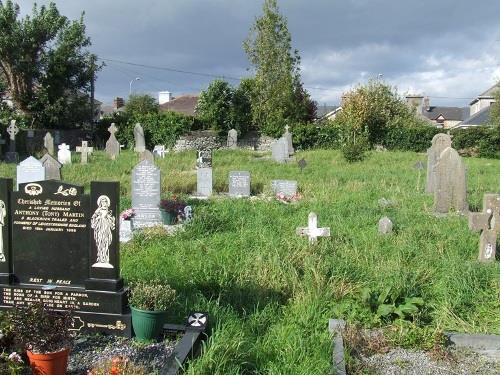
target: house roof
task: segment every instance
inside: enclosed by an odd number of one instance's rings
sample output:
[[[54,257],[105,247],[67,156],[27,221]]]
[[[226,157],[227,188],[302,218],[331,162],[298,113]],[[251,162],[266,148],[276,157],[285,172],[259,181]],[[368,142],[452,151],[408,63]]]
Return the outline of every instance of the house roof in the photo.
[[[338,108],[340,106],[330,105],[320,105],[322,106],[318,106],[316,112],[316,118],[321,118]]]
[[[455,128],[468,127],[476,126],[487,125],[490,123],[490,114],[491,106],[489,106],[482,109],[476,113],[465,120],[456,125]]]
[[[495,92],[500,88],[500,83],[497,83],[482,93],[476,98],[470,102],[470,105],[474,104],[476,102],[480,99],[494,99]]]
[[[422,115],[427,118],[431,120],[436,120],[441,114],[445,120],[449,120],[462,121],[468,117],[469,117],[470,110],[469,107],[450,107],[430,106],[428,110],[425,107],[422,111]]]
[[[187,115],[194,116],[196,107],[198,102],[198,95],[183,95],[161,105],[160,106],[160,111],[172,111],[180,113]]]

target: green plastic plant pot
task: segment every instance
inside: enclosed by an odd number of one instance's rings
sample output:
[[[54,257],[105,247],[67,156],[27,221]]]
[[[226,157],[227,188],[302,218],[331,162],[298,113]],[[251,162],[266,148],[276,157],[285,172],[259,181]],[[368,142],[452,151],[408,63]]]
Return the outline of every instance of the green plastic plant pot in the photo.
[[[136,338],[141,341],[148,341],[157,339],[160,335],[162,331],[164,324],[166,320],[166,311],[150,311],[142,310],[131,307],[132,317],[132,325]]]
[[[160,212],[163,224],[167,225],[171,225],[174,224],[174,223],[176,216],[174,213],[169,212],[162,209],[160,209]]]

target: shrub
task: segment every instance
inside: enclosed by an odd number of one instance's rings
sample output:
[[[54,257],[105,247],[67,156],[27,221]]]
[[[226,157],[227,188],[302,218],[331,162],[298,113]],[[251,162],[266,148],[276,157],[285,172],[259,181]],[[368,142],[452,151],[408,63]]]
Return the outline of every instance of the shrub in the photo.
[[[453,143],[453,147],[458,150],[462,150],[464,154],[471,153],[470,150],[474,150],[473,154],[477,154],[479,157],[492,158],[496,157],[496,152],[500,150],[500,132],[497,128],[483,127],[476,127],[478,128],[462,129],[456,130],[451,132]]]
[[[362,161],[365,157],[366,147],[364,143],[362,142],[357,142],[355,143],[351,141],[347,143],[341,148],[341,149],[343,156],[347,162],[351,163],[354,162]]]
[[[135,308],[142,310],[153,311],[166,311],[171,307],[175,300],[176,295],[176,291],[169,286],[156,281],[149,282],[146,281],[142,282],[137,282],[131,285],[129,301],[129,304]]]
[[[400,127],[391,126],[391,127],[387,129],[382,143],[383,146],[390,150],[396,150],[407,151],[422,152],[429,148],[433,137],[437,134],[443,132],[443,130],[430,126]]]

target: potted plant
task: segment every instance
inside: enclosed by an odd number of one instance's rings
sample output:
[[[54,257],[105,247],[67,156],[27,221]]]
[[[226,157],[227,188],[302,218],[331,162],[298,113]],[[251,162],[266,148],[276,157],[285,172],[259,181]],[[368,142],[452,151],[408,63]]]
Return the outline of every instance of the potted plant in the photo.
[[[69,353],[72,343],[72,337],[69,330],[72,320],[70,312],[57,312],[52,310],[46,309],[43,303],[35,303],[26,307],[13,309],[9,315],[10,324],[15,335],[16,342],[26,349],[28,358],[33,374],[38,375],[66,375]]]
[[[187,205],[184,201],[178,200],[175,195],[170,199],[162,199],[159,206],[162,219],[163,223],[167,225],[171,225],[176,223],[184,218],[184,210]]]
[[[138,282],[131,285],[129,301],[132,313],[132,326],[137,339],[141,341],[146,341],[156,339],[161,334],[166,318],[166,313],[169,307],[171,307],[175,300],[176,292],[168,285],[162,284],[156,280],[152,282]]]

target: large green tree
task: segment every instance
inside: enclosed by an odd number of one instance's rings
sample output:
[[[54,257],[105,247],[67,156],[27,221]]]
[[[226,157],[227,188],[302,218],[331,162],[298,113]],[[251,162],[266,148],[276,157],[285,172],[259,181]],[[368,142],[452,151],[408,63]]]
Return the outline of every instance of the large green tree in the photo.
[[[90,106],[89,93],[94,75],[99,68],[95,62],[95,57],[87,49],[90,45],[90,40],[86,35],[82,16],[79,20],[71,21],[61,15],[54,3],[39,7],[35,4],[31,14],[21,20],[19,6],[10,0],[4,2],[0,1],[0,68],[5,78],[6,84],[17,111],[22,113],[34,127],[52,127],[71,126],[90,119]]]
[[[151,96],[146,94],[142,95],[136,94],[131,94],[125,106],[125,110],[126,114],[130,116],[139,115],[144,115],[152,113],[158,113],[159,106],[155,98]]]
[[[252,101],[252,113],[253,121],[265,134],[276,136],[282,133],[286,124],[291,124],[310,120],[314,117],[316,108],[309,95],[302,85],[300,73],[300,57],[297,50],[292,50],[291,37],[287,25],[287,20],[280,12],[276,0],[264,0],[262,16],[256,19],[248,37],[243,44],[250,62],[255,67],[255,94]]]

